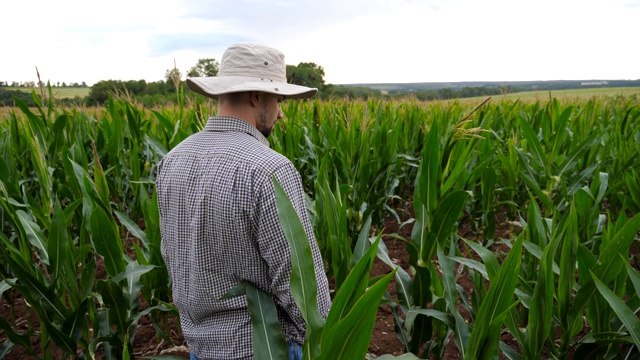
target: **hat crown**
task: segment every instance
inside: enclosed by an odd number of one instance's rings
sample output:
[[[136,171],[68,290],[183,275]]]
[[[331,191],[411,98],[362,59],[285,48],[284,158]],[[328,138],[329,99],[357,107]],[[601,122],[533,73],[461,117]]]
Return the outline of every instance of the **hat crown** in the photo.
[[[275,49],[263,45],[246,43],[239,43],[229,47],[222,56],[218,77],[235,76],[250,77],[286,83],[286,67],[283,53]]]

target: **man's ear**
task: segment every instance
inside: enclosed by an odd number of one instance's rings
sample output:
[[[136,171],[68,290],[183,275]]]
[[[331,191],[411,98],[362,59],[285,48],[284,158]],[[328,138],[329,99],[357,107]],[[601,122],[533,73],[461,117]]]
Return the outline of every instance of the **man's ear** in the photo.
[[[258,106],[260,102],[261,92],[257,91],[251,91],[250,94],[250,100],[253,107],[257,107]]]

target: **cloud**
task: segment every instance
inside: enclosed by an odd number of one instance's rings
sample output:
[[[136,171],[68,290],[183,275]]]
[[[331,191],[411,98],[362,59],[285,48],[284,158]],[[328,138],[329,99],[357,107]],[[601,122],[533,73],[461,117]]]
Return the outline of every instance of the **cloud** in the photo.
[[[188,50],[200,53],[209,53],[213,54],[221,48],[225,48],[232,43],[249,41],[249,38],[241,35],[224,34],[216,33],[181,33],[175,34],[172,33],[168,34],[153,34],[148,37],[149,56],[155,57],[169,55],[172,53],[185,50]]]

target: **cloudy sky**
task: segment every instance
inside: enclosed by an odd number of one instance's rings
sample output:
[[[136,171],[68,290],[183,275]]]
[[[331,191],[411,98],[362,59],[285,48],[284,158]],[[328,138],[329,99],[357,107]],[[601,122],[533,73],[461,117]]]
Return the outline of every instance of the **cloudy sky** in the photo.
[[[43,81],[92,83],[109,79],[159,81],[174,64],[184,73],[201,58],[220,59],[227,45],[237,42],[254,42],[269,45],[284,52],[287,64],[296,65],[301,62],[315,62],[325,69],[325,80],[331,84],[422,82],[620,79],[640,79],[640,0],[293,0],[112,0],[108,1],[74,0],[56,0],[4,1],[0,2],[0,81],[37,81],[36,66]]]

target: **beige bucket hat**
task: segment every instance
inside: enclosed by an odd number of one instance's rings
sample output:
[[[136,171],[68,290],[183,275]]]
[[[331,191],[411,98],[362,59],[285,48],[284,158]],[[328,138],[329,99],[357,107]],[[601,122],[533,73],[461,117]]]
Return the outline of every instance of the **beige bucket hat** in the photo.
[[[212,98],[216,98],[222,94],[249,91],[258,91],[281,95],[287,98],[300,99],[312,97],[317,93],[318,89],[286,83],[286,66],[283,53],[275,49],[262,45],[247,43],[239,43],[230,46],[225,52],[222,57],[218,75],[214,77],[195,77],[187,78],[186,83],[191,90]]]

